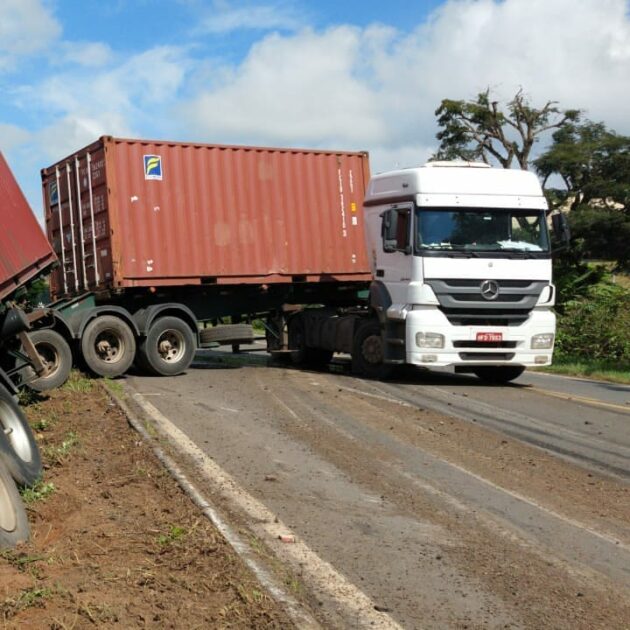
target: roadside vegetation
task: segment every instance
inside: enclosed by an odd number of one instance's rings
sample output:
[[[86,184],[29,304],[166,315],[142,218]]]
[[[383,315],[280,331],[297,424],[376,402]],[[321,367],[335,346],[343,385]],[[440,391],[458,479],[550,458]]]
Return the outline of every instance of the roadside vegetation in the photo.
[[[552,100],[539,107],[532,107],[522,89],[503,108],[488,89],[471,101],[444,99],[436,112],[440,129],[437,138],[441,141],[435,159],[481,160],[508,168],[535,169],[542,180],[550,206],[554,211],[567,213],[573,239],[568,247],[556,246],[554,257],[554,280],[557,286],[556,309],[558,316],[557,340],[553,366],[543,370],[579,376],[589,376],[630,384],[630,245],[630,137],[619,135],[603,123],[586,120],[580,110],[562,110]],[[552,136],[548,148],[534,159],[536,143],[547,134]],[[605,260],[607,264],[592,264],[590,260]]]

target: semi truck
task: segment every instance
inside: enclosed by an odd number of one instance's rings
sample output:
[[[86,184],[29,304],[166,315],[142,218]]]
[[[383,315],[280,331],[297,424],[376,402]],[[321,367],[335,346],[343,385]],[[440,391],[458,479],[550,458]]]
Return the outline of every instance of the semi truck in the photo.
[[[197,144],[104,137],[41,171],[47,235],[61,263],[51,277],[53,329],[73,346],[75,356],[97,375],[116,377],[131,368],[159,375],[176,375],[188,369],[198,347],[214,342],[238,344],[252,336],[247,321],[263,320],[267,349],[274,355],[287,355],[297,364],[326,364],[335,353],[350,353],[354,372],[371,377],[386,377],[397,365],[450,366],[497,383],[516,379],[526,367],[550,364],[555,337],[554,290],[551,275],[551,241],[547,222],[548,208],[538,180],[533,174],[463,162],[442,162],[370,176],[368,153]],[[228,317],[231,325],[215,325]]]

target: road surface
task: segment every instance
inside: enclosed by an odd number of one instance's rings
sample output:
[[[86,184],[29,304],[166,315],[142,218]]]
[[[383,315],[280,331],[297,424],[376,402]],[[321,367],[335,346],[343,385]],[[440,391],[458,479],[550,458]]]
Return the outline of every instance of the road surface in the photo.
[[[125,386],[131,399],[169,420],[193,442],[207,460],[231,480],[214,480],[191,474],[226,514],[260,538],[260,543],[292,565],[298,589],[326,628],[369,625],[347,593],[360,593],[388,624],[410,628],[627,628],[630,623],[630,388],[527,373],[512,386],[489,387],[472,377],[410,371],[393,382],[368,381],[351,376],[342,360],[328,371],[314,372],[269,365],[261,354],[233,355],[203,350],[188,374],[173,378],[128,377]],[[260,523],[279,522],[309,553],[288,557]],[[328,566],[353,589],[327,587],[317,572]],[[225,493],[226,484],[237,488],[246,501]]]

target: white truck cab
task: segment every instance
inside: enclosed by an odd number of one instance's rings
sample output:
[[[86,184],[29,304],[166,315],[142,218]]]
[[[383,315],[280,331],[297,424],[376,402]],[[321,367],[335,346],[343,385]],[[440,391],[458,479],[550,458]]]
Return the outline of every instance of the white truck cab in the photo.
[[[364,204],[367,245],[374,277],[369,297],[382,325],[384,363],[405,363],[427,367],[454,366],[456,370],[472,372],[489,381],[506,382],[518,377],[527,366],[543,366],[551,363],[555,335],[554,288],[552,281],[551,248],[547,220],[548,207],[537,177],[527,171],[492,168],[484,164],[464,162],[430,162],[423,166],[378,174],[371,179]]]

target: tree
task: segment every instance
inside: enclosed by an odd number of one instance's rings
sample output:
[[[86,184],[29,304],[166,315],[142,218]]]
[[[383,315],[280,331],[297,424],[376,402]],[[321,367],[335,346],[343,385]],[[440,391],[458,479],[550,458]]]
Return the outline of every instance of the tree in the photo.
[[[537,172],[542,178],[552,205],[557,206],[564,205],[570,208],[569,218],[574,239],[579,245],[585,257],[614,260],[621,269],[630,265],[630,170],[630,137],[619,135],[608,129],[604,124],[586,121],[580,124],[571,122],[554,133],[552,145],[534,162]],[[562,184],[561,188],[547,186],[553,179]]]
[[[546,152],[534,161],[535,168],[543,180],[544,185],[553,195],[557,203],[565,203],[570,200],[572,210],[584,205],[595,205],[608,208],[630,210],[630,137],[619,135],[607,129],[604,123],[586,121],[580,124],[571,122],[556,131],[553,135],[553,142]],[[546,187],[552,175],[557,175],[564,185],[563,189]]]
[[[497,162],[504,168],[510,168],[515,161],[521,169],[528,170],[532,149],[541,135],[554,129],[558,130],[568,123],[579,121],[581,111],[577,110],[560,110],[555,101],[548,101],[540,108],[535,108],[530,105],[522,90],[519,90],[512,100],[508,102],[506,112],[502,111],[497,100],[491,100],[489,87],[485,92],[480,93],[474,101],[444,99],[436,111],[437,121],[441,128],[436,137],[441,142],[435,159],[462,159],[470,161],[481,160],[486,163]]]

